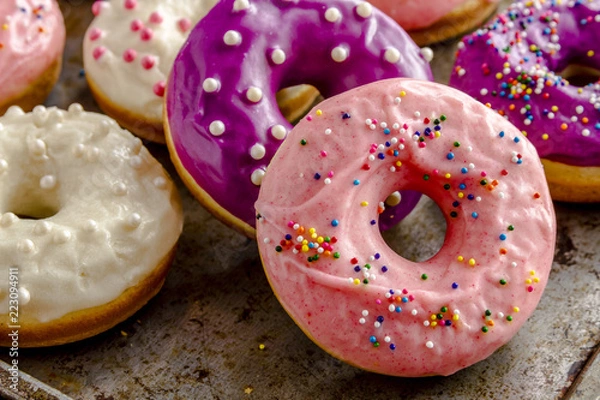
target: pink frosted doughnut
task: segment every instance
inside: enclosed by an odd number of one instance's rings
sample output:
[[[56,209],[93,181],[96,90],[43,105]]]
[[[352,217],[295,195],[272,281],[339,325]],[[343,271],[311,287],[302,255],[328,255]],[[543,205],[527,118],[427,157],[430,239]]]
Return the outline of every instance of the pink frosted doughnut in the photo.
[[[556,230],[553,207],[536,150],[512,124],[462,92],[431,82],[397,79],[371,83],[327,100],[311,111],[291,132],[271,162],[257,201],[257,242],[268,279],[284,308],[310,338],[332,355],[361,368],[385,374],[401,376],[449,375],[485,358],[510,339],[533,312],[540,299],[551,268]],[[425,194],[435,201],[445,215],[447,227],[444,245],[434,257],[422,263],[409,262],[391,250],[371,223],[386,192],[408,188]],[[330,185],[314,179],[313,174],[334,171]]]
[[[352,87],[380,79],[403,76],[432,80],[430,68],[419,49],[399,26],[368,3],[356,0],[305,0],[301,2],[278,0],[225,0],[218,3],[195,27],[176,59],[167,86],[165,101],[166,116],[165,133],[171,156],[179,173],[188,187],[201,202],[218,217],[253,238],[255,221],[254,204],[269,161],[291,128],[277,106],[275,94],[279,89],[303,83],[312,84],[326,97],[342,92]]]
[[[474,28],[484,22],[496,8],[499,0],[372,0],[373,4],[400,24],[420,46],[445,40]]]
[[[63,51],[65,43],[65,28],[62,15],[59,7],[55,0],[1,0],[0,5],[0,116],[12,105],[17,105],[27,110],[31,110],[34,106],[44,101],[52,89],[58,78],[61,68]]]

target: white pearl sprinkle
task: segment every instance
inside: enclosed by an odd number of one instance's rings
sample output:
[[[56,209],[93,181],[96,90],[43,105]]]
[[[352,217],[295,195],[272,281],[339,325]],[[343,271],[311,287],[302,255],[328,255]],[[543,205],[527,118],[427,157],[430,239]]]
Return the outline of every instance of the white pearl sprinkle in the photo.
[[[374,327],[377,328],[381,327],[381,323],[377,321],[374,322]]]
[[[513,268],[516,268],[518,264],[516,262],[512,262],[511,265]]]
[[[395,306],[392,304],[391,303],[388,307],[388,309],[390,312],[394,312],[395,310]]]
[[[235,12],[248,9],[250,6],[250,4],[248,0],[236,0],[234,1],[233,10]]]
[[[253,86],[247,90],[246,94],[246,98],[250,101],[254,103],[258,102],[262,99],[263,93],[261,89]]]
[[[425,345],[426,345],[426,347],[430,349],[434,347],[434,343],[431,341],[427,341]]]
[[[324,180],[324,184],[327,185],[331,184],[331,179],[329,178],[325,178]]]
[[[331,52],[331,58],[336,62],[340,63],[344,61],[348,58],[348,50],[344,47],[340,46],[336,46]]]
[[[57,181],[55,176],[51,175],[46,175],[41,178],[39,183],[41,188],[45,190],[50,190],[56,187]]]
[[[424,320],[426,321],[423,321],[423,325],[426,327],[427,327],[431,324],[430,323],[428,320]]]
[[[8,167],[8,162],[4,159],[0,159],[0,174],[1,174],[7,171]]]
[[[356,8],[356,13],[363,18],[367,18],[371,16],[372,14],[372,10],[373,8],[371,4],[367,2],[361,2]]]
[[[434,57],[434,53],[432,49],[428,47],[423,47],[421,50],[421,54],[425,61],[430,62],[432,61]]]
[[[15,214],[11,212],[6,212],[8,213],[4,213],[0,219],[0,226],[4,227],[8,227],[17,222],[19,219]]]
[[[127,219],[127,225],[132,228],[136,228],[139,227],[142,221],[142,220],[141,216],[137,213],[132,213]]]
[[[122,182],[118,182],[114,184],[112,188],[114,194],[118,196],[123,196],[127,194],[127,186]]]
[[[203,82],[202,86],[204,91],[208,93],[212,93],[217,92],[220,88],[220,82],[217,80],[213,78],[206,78]]]
[[[19,295],[19,305],[23,306],[28,304],[29,303],[31,298],[30,293],[25,287],[19,287],[18,291]]]
[[[240,33],[234,30],[228,30],[223,37],[223,39],[224,43],[230,46],[234,46],[238,45],[242,42],[242,38]]]
[[[68,111],[72,114],[76,115],[80,115],[84,110],[82,105],[78,103],[73,103],[68,107]]]
[[[586,137],[590,136],[590,132],[591,133],[589,129],[583,129],[582,134],[582,136]]]
[[[279,140],[283,140],[286,136],[287,134],[287,130],[284,126],[277,124],[279,125],[274,125],[271,129],[271,135],[275,138]]]
[[[82,144],[78,144],[74,146],[72,150],[73,155],[78,158],[82,156],[84,154],[85,150],[85,146]]]
[[[54,233],[53,238],[54,243],[59,244],[63,244],[67,242],[71,239],[71,235],[70,231],[66,230],[59,230]]]
[[[261,185],[265,174],[265,170],[261,168],[254,170],[251,175],[251,180],[254,185],[259,186]]]
[[[132,168],[137,169],[141,168],[143,163],[143,158],[137,155],[133,155],[135,156],[131,156],[129,160],[129,164]]]
[[[259,160],[265,157],[266,151],[265,147],[261,144],[257,143],[251,147],[250,152],[251,157],[256,160]]]
[[[584,107],[580,105],[578,105],[575,110],[577,114],[582,114],[584,111]]]
[[[35,224],[33,232],[38,235],[43,235],[48,233],[51,229],[51,224],[46,221],[39,221]]]
[[[222,135],[225,131],[225,126],[223,122],[219,120],[215,120],[209,125],[209,129],[210,133],[214,136],[218,136]]]
[[[484,88],[483,87],[480,91],[480,93],[483,97],[484,96],[488,94],[488,89]]]
[[[143,144],[140,138],[135,137],[132,141],[131,148],[132,153],[135,154],[139,154],[143,147]]]
[[[271,55],[271,59],[274,64],[279,65],[285,62],[286,60],[286,56],[285,52],[281,49],[274,49]]]
[[[97,147],[93,146],[93,147],[88,148],[86,154],[86,158],[88,162],[92,162],[97,161],[100,155],[100,149]]]
[[[365,324],[366,322],[365,318],[360,318],[359,321],[360,324]],[[352,283],[353,282],[352,278],[350,278],[350,282]]]
[[[391,339],[389,336],[385,336],[384,339],[385,342],[388,343],[392,340]]]
[[[29,152],[34,156],[42,156],[47,153],[46,152],[47,147],[45,142],[43,140],[39,139],[35,139],[35,140],[29,143]]]
[[[29,239],[23,239],[17,244],[17,248],[20,252],[25,253],[31,253],[34,251],[35,247],[34,242]]]
[[[97,222],[91,219],[88,220],[83,223],[83,230],[89,233],[92,233],[98,230],[98,226]]]
[[[269,238],[264,238],[263,241],[266,245],[267,244],[271,243],[271,239]]]
[[[160,177],[156,177],[153,181],[154,186],[160,189],[165,189],[167,186],[167,181],[164,177],[158,176]]]
[[[332,131],[331,129],[327,129],[324,131],[325,135],[329,135],[333,132]]]
[[[400,52],[394,47],[390,47],[385,50],[384,56],[385,60],[392,64],[397,63],[400,59]]]
[[[329,22],[333,23],[338,21],[341,17],[341,13],[338,9],[334,7],[331,7],[326,10],[325,15],[325,19]]]
[[[411,315],[416,316],[418,313],[419,312],[415,309],[411,311]]]

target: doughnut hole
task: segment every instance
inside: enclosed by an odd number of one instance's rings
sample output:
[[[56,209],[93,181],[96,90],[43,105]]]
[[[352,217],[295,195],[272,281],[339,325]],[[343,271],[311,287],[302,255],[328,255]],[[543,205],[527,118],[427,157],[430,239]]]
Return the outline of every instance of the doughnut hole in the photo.
[[[426,195],[423,195],[414,210],[409,214],[399,223],[386,231],[382,232],[382,236],[387,245],[399,255],[413,262],[422,262],[431,258],[437,254],[442,247],[444,242],[447,228],[444,216],[438,205]]]
[[[7,192],[10,194],[5,203],[2,212],[11,212],[18,216],[19,218],[37,220],[48,218],[58,213],[60,207],[59,192],[55,189],[50,190],[40,188],[41,185],[26,181],[21,183]]]
[[[280,90],[276,94],[276,98],[280,111],[287,121],[294,125],[311,110],[311,108],[321,101],[323,100],[323,98],[314,86],[305,84],[287,87]]]
[[[578,87],[584,87],[590,84],[597,83],[600,79],[600,70],[593,67],[580,64],[570,64],[559,73],[561,77],[569,81],[569,84]]]

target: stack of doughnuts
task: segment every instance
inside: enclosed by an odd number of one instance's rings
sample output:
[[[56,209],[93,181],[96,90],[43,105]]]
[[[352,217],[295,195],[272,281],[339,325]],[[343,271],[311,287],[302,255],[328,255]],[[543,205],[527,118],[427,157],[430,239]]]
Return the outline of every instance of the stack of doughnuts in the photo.
[[[176,59],[168,82],[165,100],[165,131],[171,156],[180,175],[192,193],[221,220],[249,236],[254,237],[255,215],[254,204],[270,160],[292,127],[282,115],[275,100],[275,93],[282,88],[306,82],[316,87],[325,98],[353,87],[380,79],[403,76],[427,80],[432,79],[430,68],[419,49],[396,23],[366,2],[357,0],[308,0],[300,2],[261,0],[225,0],[218,3],[195,27]],[[415,205],[418,195],[405,193],[399,207],[393,208],[397,220]],[[326,170],[313,177],[325,183],[331,179]]]
[[[9,345],[11,326],[19,325],[19,346],[26,347],[55,345],[82,339],[106,330],[131,315],[157,293],[164,281],[173,257],[176,243],[182,229],[183,218],[177,190],[163,168],[149,153],[140,140],[118,126],[114,120],[99,114],[84,112],[79,104],[74,104],[66,111],[37,105],[30,114],[13,105],[0,120],[0,227],[1,281],[7,283],[9,269],[18,276],[18,284],[2,285],[0,292],[2,308],[7,314],[0,314],[0,345]],[[9,313],[9,300],[18,299],[16,313]]]
[[[450,84],[486,104],[513,123],[535,145],[544,164],[552,195],[555,200],[575,202],[600,202],[600,80],[600,4],[600,0],[565,2],[519,0],[485,28],[465,37],[460,44]],[[569,82],[573,71],[578,69],[589,76],[581,83],[573,84]]]
[[[0,5],[0,116],[12,105],[17,105],[27,110],[31,110],[34,106],[44,101],[58,79],[61,69],[63,52],[65,44],[65,27],[62,14],[55,0],[1,0]]]

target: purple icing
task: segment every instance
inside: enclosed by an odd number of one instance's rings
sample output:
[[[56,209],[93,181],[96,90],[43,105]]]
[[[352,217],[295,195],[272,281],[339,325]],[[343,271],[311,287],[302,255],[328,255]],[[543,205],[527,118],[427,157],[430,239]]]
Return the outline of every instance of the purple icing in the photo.
[[[505,13],[501,14],[487,27],[465,37],[460,45],[450,83],[503,114],[531,140],[542,158],[577,166],[600,166],[600,81],[581,87],[570,85],[559,74],[572,63],[600,70],[600,1],[563,1],[561,5],[555,5],[556,1],[516,1]],[[507,70],[505,63],[510,65]]]
[[[282,142],[272,135],[272,126],[281,125],[288,132],[292,128],[279,111],[274,95],[279,89],[305,82],[317,87],[323,96],[328,97],[369,82],[392,77],[409,77],[432,81],[431,72],[419,49],[397,24],[378,10],[355,0],[316,1],[255,0],[245,1],[224,0],[217,3],[193,30],[177,57],[167,86],[166,109],[174,148],[181,163],[200,187],[228,212],[254,228],[255,224],[254,204],[260,188],[250,180],[254,171],[265,168]],[[419,193],[404,191],[401,205],[393,208],[397,218],[381,217],[381,226],[389,226],[391,221],[398,221],[411,210],[419,199]],[[349,51],[343,62],[334,61],[331,54],[338,45]],[[247,100],[249,87],[259,88],[263,95],[258,103]],[[210,133],[210,126],[213,121],[221,121],[226,129],[219,137]],[[203,91],[203,84],[208,77],[219,81],[218,91]],[[249,151],[256,143],[264,147],[264,157],[255,161]],[[272,59],[274,49],[282,49],[286,60],[278,65]],[[340,16],[335,22],[329,22],[324,15],[331,6],[339,12],[330,11],[327,16]],[[360,14],[364,6],[369,16],[361,17],[356,9],[361,3]],[[227,40],[235,45],[227,45],[224,39],[228,31],[238,32],[227,34]],[[384,53],[390,48],[397,49],[388,51],[388,62]]]

